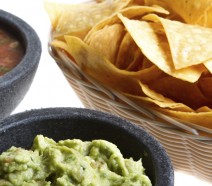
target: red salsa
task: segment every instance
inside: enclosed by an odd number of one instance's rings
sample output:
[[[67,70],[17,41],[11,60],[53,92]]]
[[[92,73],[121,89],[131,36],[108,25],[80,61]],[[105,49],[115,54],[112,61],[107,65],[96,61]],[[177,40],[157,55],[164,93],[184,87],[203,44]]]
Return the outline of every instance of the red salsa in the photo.
[[[11,34],[5,30],[0,28],[0,76],[6,73],[16,66],[21,60],[24,54],[24,49],[18,39],[17,39]]]

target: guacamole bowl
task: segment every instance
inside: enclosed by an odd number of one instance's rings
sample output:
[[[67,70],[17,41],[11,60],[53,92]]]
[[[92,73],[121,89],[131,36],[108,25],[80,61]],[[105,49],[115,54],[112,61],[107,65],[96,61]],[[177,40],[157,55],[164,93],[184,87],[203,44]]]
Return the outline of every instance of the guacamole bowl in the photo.
[[[123,155],[124,158],[128,158],[132,157],[135,161],[142,159],[142,163],[146,174],[149,178],[154,186],[174,186],[174,171],[170,160],[165,151],[158,141],[154,139],[151,135],[141,128],[119,117],[98,111],[80,108],[47,108],[45,109],[38,109],[24,112],[9,116],[0,122],[0,153],[4,152],[12,146],[25,148],[28,149],[32,146],[33,140],[35,136],[40,134],[56,141],[68,139],[79,139],[83,141],[91,141],[97,139],[106,140],[116,145]]]
[[[39,39],[34,29],[24,21],[18,17],[10,13],[0,10],[0,120],[9,115],[17,106],[21,101],[27,92],[32,82],[39,63],[41,52],[41,44]]]

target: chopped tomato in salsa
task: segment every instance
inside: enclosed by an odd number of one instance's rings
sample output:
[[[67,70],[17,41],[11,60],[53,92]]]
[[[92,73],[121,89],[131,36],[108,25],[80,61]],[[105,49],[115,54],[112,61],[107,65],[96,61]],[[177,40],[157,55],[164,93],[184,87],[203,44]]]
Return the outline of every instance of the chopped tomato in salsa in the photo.
[[[11,70],[13,68],[20,62],[24,54],[24,49],[20,42],[13,36],[5,30],[0,28],[0,76]]]

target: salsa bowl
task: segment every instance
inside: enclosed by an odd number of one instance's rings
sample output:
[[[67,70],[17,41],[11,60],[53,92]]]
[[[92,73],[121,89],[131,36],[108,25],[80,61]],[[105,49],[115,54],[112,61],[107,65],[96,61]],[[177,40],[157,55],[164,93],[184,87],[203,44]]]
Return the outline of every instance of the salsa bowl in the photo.
[[[23,98],[27,92],[32,82],[38,66],[41,54],[41,44],[39,38],[36,33],[34,29],[24,21],[16,16],[10,13],[0,10],[0,35],[1,39],[0,48],[0,107],[0,120],[9,115],[17,106]]]

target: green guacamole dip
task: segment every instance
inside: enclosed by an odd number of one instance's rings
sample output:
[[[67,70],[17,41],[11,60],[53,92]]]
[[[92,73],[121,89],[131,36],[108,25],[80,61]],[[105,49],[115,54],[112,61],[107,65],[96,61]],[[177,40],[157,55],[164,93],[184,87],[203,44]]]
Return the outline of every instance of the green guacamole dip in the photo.
[[[132,158],[128,159],[124,159],[118,148],[113,144],[104,140],[82,141],[78,139],[60,141],[57,143],[53,140],[38,134],[34,140],[33,145],[31,150],[27,150],[20,148],[12,147],[0,155],[0,185],[3,186],[152,186],[149,178],[145,175],[141,160],[135,162]]]

